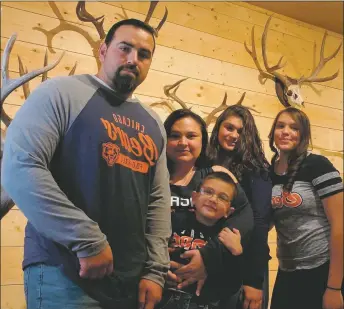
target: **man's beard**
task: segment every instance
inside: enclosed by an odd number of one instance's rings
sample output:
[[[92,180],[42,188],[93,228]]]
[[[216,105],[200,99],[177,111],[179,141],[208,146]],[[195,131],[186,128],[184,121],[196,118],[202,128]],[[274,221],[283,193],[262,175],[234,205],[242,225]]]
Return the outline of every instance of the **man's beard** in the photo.
[[[123,65],[118,68],[114,77],[113,82],[113,83],[115,90],[122,94],[126,94],[130,93],[134,91],[138,85],[138,80],[137,80],[139,73],[136,67],[137,66]],[[129,74],[120,74],[123,69],[125,69],[131,72],[135,75],[135,77]]]

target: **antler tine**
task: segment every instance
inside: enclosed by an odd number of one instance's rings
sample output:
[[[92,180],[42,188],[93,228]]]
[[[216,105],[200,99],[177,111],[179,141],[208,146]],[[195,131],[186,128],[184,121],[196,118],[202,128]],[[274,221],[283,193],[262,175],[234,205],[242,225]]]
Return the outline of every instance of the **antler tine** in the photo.
[[[157,5],[159,1],[150,1],[150,5],[146,18],[144,22],[147,23],[149,23],[150,20]],[[167,19],[168,14],[168,10],[165,6],[165,11],[164,15],[162,19],[159,23],[157,27],[153,30],[155,30],[155,36],[158,37],[158,33]]]
[[[271,67],[269,67],[267,58],[266,47],[267,36],[269,25],[271,21],[272,17],[272,14],[268,19],[265,25],[264,30],[262,37],[262,53],[265,69],[266,67],[267,72],[271,74],[279,79],[286,85],[287,85],[287,78],[281,74],[275,71],[282,68],[286,65],[286,61],[283,65],[281,64],[283,57],[282,55],[277,64]]]
[[[8,83],[9,77],[8,69],[9,61],[9,57],[13,47],[15,41],[17,37],[17,35],[15,32],[10,38],[5,47],[5,50],[4,50],[1,68],[2,72],[2,83],[3,85]]]
[[[43,73],[52,69],[57,66],[57,65],[61,60],[64,55],[64,51],[60,56],[55,62],[42,68],[35,70],[24,75],[16,79],[8,79],[8,65],[9,55],[13,46],[14,42],[16,38],[16,35],[12,35],[5,48],[2,67],[2,83],[1,94],[0,99],[1,105],[9,94],[15,89],[22,85],[28,81]]]
[[[166,8],[165,6],[165,11],[164,15],[162,19],[159,23],[157,27],[155,28],[156,34],[157,38],[158,37],[158,33],[166,21],[167,20],[168,12],[167,6]]]
[[[106,35],[103,27],[104,19],[104,15],[101,16],[96,18],[86,11],[85,2],[86,1],[78,1],[78,3],[76,9],[76,13],[79,20],[86,22],[91,22],[95,27],[99,35],[100,39],[104,39]]]
[[[44,59],[44,64],[42,65],[46,66],[48,63],[48,53],[46,48]],[[45,82],[43,81],[47,80],[48,77],[47,72],[44,72],[42,75],[42,76],[41,82]]]
[[[24,69],[24,67],[21,59],[18,55],[19,71],[20,76],[23,76],[28,73],[27,68]],[[30,94],[29,82],[25,82],[27,83],[22,84],[24,96],[26,100]]]
[[[226,109],[228,106],[226,105],[227,97],[227,92],[225,92],[225,94],[224,98],[222,102],[219,106],[214,109],[213,110],[206,118],[205,123],[206,121],[206,123],[207,128],[216,114],[217,113],[221,111]]]
[[[245,97],[246,93],[247,92],[244,92],[241,97],[237,103],[234,104],[237,105],[242,105],[242,103]]]
[[[255,63],[257,68],[262,75],[267,75],[262,69],[259,63],[256,51],[255,44],[255,38],[254,31],[255,27],[253,25],[251,32],[251,41],[252,51],[248,48],[245,40],[244,45],[246,50],[251,56],[254,62]]]
[[[68,75],[70,76],[74,75],[75,71],[77,67],[78,62],[76,61],[74,65],[70,71]]]
[[[189,78],[184,78],[180,80],[171,85],[168,85],[164,86],[164,92],[167,97],[171,98],[181,105],[183,109],[188,109],[188,108],[185,102],[180,99],[176,94],[176,92],[182,82],[188,79]],[[174,89],[172,93],[169,92],[173,89]]]
[[[247,92],[244,92],[238,102],[233,105],[238,105],[242,106],[242,103],[245,97],[246,93]],[[260,114],[260,112],[253,108],[248,106],[246,106],[246,108]]]
[[[338,53],[342,45],[342,43],[338,46],[336,50],[329,56],[326,58],[324,58],[324,49],[327,35],[328,35],[327,31],[325,31],[324,36],[322,42],[320,53],[320,57],[319,62],[317,66],[310,75],[310,76],[306,78],[302,77],[298,80],[299,84],[306,82],[321,82],[328,81],[334,79],[338,76],[339,72],[339,70],[331,76],[323,77],[318,78],[316,77],[327,62],[334,58]]]
[[[159,1],[150,1],[150,5],[145,21],[143,22],[148,23],[149,23],[150,20],[152,16],[156,6],[157,5]]]

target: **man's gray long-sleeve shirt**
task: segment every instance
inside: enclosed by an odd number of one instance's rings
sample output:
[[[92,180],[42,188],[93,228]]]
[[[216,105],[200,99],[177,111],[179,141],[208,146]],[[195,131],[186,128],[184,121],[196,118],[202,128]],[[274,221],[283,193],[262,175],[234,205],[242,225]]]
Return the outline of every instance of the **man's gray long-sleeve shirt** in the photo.
[[[26,231],[23,267],[39,262],[54,265],[61,265],[71,273],[77,274],[78,258],[96,255],[109,243],[114,255],[115,276],[122,281],[136,281],[142,276],[163,285],[169,263],[167,241],[170,234],[170,194],[165,149],[166,139],[163,127],[157,116],[136,100],[123,100],[96,78],[88,75],[52,79],[40,85],[30,96],[19,111],[8,129],[3,159],[2,174],[2,185],[28,219]]]

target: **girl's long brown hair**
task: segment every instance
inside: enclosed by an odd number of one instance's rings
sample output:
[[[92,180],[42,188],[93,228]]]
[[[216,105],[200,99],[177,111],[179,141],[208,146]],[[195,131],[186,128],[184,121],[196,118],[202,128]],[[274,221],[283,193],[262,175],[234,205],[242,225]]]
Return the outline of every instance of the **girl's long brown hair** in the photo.
[[[217,164],[225,167],[235,174],[238,179],[242,180],[243,173],[246,171],[263,172],[263,174],[267,174],[269,165],[264,153],[261,139],[253,117],[249,110],[245,106],[233,105],[227,108],[218,118],[211,135],[208,150],[208,156],[212,164]],[[243,123],[243,128],[235,149],[230,153],[222,149],[222,148],[218,140],[218,136],[221,124],[230,116],[239,117]]]
[[[307,152],[312,144],[311,139],[311,135],[310,122],[308,116],[302,111],[293,107],[289,107],[280,111],[275,118],[269,134],[269,144],[270,148],[274,153],[272,160],[272,166],[274,169],[275,163],[279,156],[279,152],[274,143],[274,134],[278,119],[284,113],[288,113],[297,124],[299,128],[300,136],[300,142],[298,146],[291,152],[288,158],[287,181],[283,188],[285,191],[290,192],[294,183],[297,174],[300,168],[303,161],[307,156]]]

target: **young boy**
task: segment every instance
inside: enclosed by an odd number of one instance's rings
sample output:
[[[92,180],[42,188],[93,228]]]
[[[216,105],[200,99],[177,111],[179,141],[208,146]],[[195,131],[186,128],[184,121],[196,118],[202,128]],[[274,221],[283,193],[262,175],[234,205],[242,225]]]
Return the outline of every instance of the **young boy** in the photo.
[[[192,201],[195,208],[195,212],[181,212],[174,216],[172,220],[172,235],[170,239],[170,260],[185,264],[189,261],[180,258],[180,254],[188,250],[199,249],[206,245],[207,241],[213,237],[218,237],[228,250],[232,258],[228,259],[228,263],[232,263],[234,257],[235,263],[229,266],[220,274],[208,277],[200,295],[196,297],[196,285],[193,285],[183,290],[178,290],[168,282],[164,291],[163,298],[158,307],[166,309],[220,308],[220,300],[226,298],[237,291],[237,284],[233,284],[241,281],[241,278],[231,278],[233,267],[240,267],[240,256],[243,250],[241,244],[241,237],[239,231],[235,229],[232,231],[227,228],[222,230],[224,221],[234,210],[231,206],[231,202],[237,193],[236,185],[233,180],[227,173],[221,172],[214,172],[205,177],[199,186],[196,192],[192,192]]]

